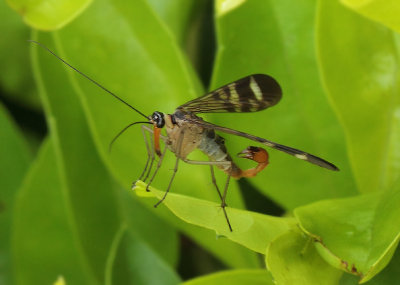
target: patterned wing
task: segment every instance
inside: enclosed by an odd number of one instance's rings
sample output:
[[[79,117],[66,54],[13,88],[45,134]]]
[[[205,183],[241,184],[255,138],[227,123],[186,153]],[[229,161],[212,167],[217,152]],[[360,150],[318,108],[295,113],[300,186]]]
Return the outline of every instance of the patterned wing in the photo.
[[[272,106],[278,103],[282,96],[282,91],[280,86],[276,80],[270,76],[262,74],[253,74],[219,88],[203,96],[188,102],[178,107],[179,108],[176,109],[194,113],[208,113],[231,112],[254,112],[262,110]]]
[[[239,131],[224,127],[220,126],[204,121],[200,119],[189,119],[189,122],[202,126],[205,128],[215,130],[234,135],[243,137],[257,142],[269,147],[283,152],[293,156],[297,158],[319,166],[330,170],[337,171],[339,170],[335,165],[321,158],[300,150],[290,147],[273,142],[269,140]]]

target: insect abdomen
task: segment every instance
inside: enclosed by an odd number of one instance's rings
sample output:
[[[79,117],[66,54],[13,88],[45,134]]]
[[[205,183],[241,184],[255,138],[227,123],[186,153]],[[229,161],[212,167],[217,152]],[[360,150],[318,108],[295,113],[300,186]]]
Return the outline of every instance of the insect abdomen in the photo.
[[[230,162],[230,164],[222,165],[218,165],[216,166],[227,173],[231,173],[232,175],[236,173],[236,171],[240,171],[238,167],[233,163],[232,159],[228,153],[224,143],[224,138],[216,134],[213,129],[205,131],[201,142],[198,147],[199,149],[209,157],[210,161],[214,161],[223,162],[223,161]]]

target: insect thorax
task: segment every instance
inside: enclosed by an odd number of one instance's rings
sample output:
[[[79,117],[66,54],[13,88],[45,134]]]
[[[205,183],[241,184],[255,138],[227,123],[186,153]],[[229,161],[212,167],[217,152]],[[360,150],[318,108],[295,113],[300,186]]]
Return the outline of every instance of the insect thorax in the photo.
[[[170,115],[165,115],[165,127],[168,139],[168,145],[169,149],[177,155],[182,158],[186,158],[191,152],[197,148],[200,143],[201,143],[204,131],[204,128],[194,123],[189,122],[181,116],[175,116],[175,114]],[[181,144],[181,148],[178,154],[178,145],[179,141]],[[183,138],[179,138],[182,136],[183,134]]]

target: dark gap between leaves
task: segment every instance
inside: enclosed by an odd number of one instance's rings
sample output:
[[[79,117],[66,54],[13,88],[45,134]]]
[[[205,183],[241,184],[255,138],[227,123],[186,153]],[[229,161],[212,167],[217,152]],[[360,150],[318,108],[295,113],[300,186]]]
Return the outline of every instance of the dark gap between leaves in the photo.
[[[271,199],[267,197],[258,191],[256,187],[251,183],[249,179],[240,179],[238,182],[246,207],[246,209],[252,211],[264,214],[275,216],[281,216],[285,213],[285,209]]]
[[[12,100],[11,100],[4,95],[4,91],[0,91],[0,100],[6,108],[13,118],[13,119],[22,130],[33,134],[41,140],[45,137],[48,131],[46,123],[44,114],[41,112],[30,108]]]
[[[219,271],[229,269],[228,267],[210,253],[199,246],[188,237],[181,234],[180,237],[180,257],[179,262],[177,268],[178,273],[182,280],[186,280],[194,278],[200,276]]]

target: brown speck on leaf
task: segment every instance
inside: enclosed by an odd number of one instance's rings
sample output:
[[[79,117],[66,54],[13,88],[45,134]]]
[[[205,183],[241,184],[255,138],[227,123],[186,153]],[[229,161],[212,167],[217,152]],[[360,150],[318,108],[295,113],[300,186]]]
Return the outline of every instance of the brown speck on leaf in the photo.
[[[341,263],[343,268],[346,269],[348,268],[348,263],[347,262],[342,260]]]
[[[313,242],[320,242],[323,246],[322,239],[314,237],[313,238]]]
[[[358,272],[357,269],[353,263],[352,265],[351,272],[353,273],[357,273]]]

